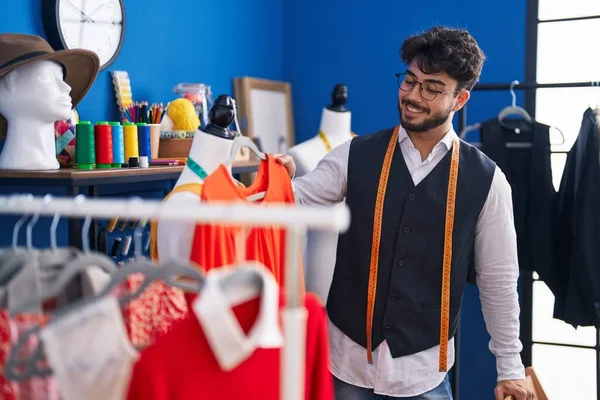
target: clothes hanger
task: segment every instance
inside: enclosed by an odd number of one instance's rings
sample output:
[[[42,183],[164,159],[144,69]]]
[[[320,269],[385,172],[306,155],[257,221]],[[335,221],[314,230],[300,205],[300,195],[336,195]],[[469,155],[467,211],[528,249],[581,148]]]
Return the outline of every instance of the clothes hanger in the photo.
[[[460,131],[459,137],[464,140],[464,137],[465,139],[467,133],[480,129],[481,125],[480,123],[474,123],[476,124],[465,126],[461,132]]]
[[[241,148],[247,148],[253,152],[259,159],[266,160],[267,158],[266,154],[260,151],[257,145],[248,137],[242,134],[238,123],[237,114],[237,102],[232,98],[234,113],[234,121],[236,128],[236,132],[229,159],[226,165],[232,165],[235,160],[236,156]],[[246,197],[248,201],[253,202],[263,199],[267,193],[263,191]]]
[[[520,83],[516,80],[510,83],[510,91],[512,98],[512,105],[504,108],[500,111],[497,118],[501,124],[505,118],[511,115],[517,115],[521,117],[526,121],[530,123],[534,122],[533,118],[529,114],[525,109],[516,105],[516,95],[514,91],[514,86]],[[515,127],[515,133],[520,133],[519,129]]]
[[[146,224],[138,224],[134,232],[136,261],[126,265],[122,268],[111,273],[109,281],[101,292],[62,308],[55,313],[53,321],[69,313],[87,306],[100,299],[110,295],[117,286],[125,282],[129,275],[135,273],[140,273],[144,275],[144,280],[135,292],[126,295],[119,298],[119,304],[123,305],[139,296],[151,283],[159,279],[171,286],[178,287],[184,290],[189,290],[199,293],[204,286],[205,282],[204,276],[196,269],[173,260],[162,263],[160,267],[153,263],[144,259],[140,254],[142,230]],[[35,348],[31,351],[29,356],[19,357],[25,346],[30,346],[32,336],[39,337],[41,326],[37,325],[28,329],[20,335],[16,343],[11,349],[10,355],[6,364],[5,375],[9,380],[16,381],[28,380],[35,377],[44,377],[53,374],[50,367],[39,367],[45,358],[42,341],[38,340]],[[182,276],[187,278],[186,283],[179,280]],[[131,203],[135,203],[135,197]]]
[[[18,238],[20,229],[29,216],[24,214],[17,222],[13,228],[12,243],[11,247],[9,249],[5,249],[0,256],[0,285],[6,285],[16,274],[24,264],[30,261],[36,254],[31,248],[31,246],[25,247],[18,247]],[[33,201],[33,197],[32,193],[27,195],[16,195],[11,198],[10,201]],[[32,220],[36,219],[37,213]]]
[[[115,271],[116,267],[113,261],[106,255],[96,252],[91,252],[90,250],[88,233],[91,225],[91,216],[87,216],[84,223],[81,231],[83,252],[78,254],[76,258],[68,262],[60,271],[54,281],[49,284],[47,288],[43,287],[40,294],[32,297],[27,301],[16,306],[13,310],[9,310],[10,315],[14,315],[26,312],[32,308],[37,307],[47,301],[56,298],[65,292],[68,285],[78,276],[89,268],[94,267],[98,267],[107,273],[111,273]],[[75,204],[79,204],[85,200],[84,195],[78,195],[74,200]]]

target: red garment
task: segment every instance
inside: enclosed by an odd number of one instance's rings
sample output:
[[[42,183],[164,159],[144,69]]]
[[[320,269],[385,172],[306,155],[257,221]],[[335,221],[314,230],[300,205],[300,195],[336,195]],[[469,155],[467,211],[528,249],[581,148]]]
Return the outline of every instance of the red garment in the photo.
[[[181,289],[167,285],[162,281],[156,281],[151,284],[136,298],[130,301],[124,309],[124,320],[132,344],[137,347],[144,347],[156,342],[162,336],[166,333],[179,321],[188,316],[188,308],[184,294]],[[144,275],[136,273],[129,276],[125,284],[127,290],[131,293],[135,292],[141,285],[144,279]],[[127,268],[126,264],[123,268]]]
[[[203,185],[201,196],[202,203],[217,202],[241,202],[249,204],[280,203],[296,204],[290,179],[285,167],[277,163],[274,157],[267,155],[267,160],[261,161],[254,183],[246,188],[238,186],[232,179],[226,167],[222,165],[206,178]],[[207,271],[214,268],[235,263],[241,252],[244,248],[240,245],[236,247],[236,235],[244,228],[212,224],[197,224],[195,231],[190,259]],[[284,278],[283,273],[285,262],[285,229],[269,227],[249,227],[246,242],[244,260],[256,260],[265,265],[273,274],[276,280],[283,289]],[[262,200],[255,202],[248,201],[246,197],[260,192],[267,192]]]
[[[202,328],[194,314],[190,313],[189,317],[177,325],[157,343],[143,351],[134,368],[127,399],[136,400],[259,399],[264,400],[279,399],[280,381],[280,349],[258,349],[246,360],[231,371],[227,372],[221,370],[206,339]],[[305,304],[308,312],[306,336],[306,358],[305,399],[333,399],[333,386],[332,377],[328,369],[329,362],[326,319],[323,308],[315,296],[307,294]],[[259,312],[259,298],[237,306],[232,309],[246,335]],[[280,294],[280,308],[284,302],[284,296]]]

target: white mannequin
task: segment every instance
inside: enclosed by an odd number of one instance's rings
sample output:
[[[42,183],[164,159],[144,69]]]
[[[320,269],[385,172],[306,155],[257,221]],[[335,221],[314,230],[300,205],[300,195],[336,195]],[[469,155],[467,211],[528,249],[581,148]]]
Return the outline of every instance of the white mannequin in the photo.
[[[70,119],[72,112],[72,102],[69,94],[71,90],[70,86],[63,81],[63,69],[58,63],[44,60],[24,65],[10,72],[0,79],[0,113],[8,120],[8,129],[5,144],[0,157],[0,169],[13,170],[53,170],[59,168],[55,150],[54,125],[56,121]]]
[[[157,241],[158,253],[161,260],[170,259],[189,262],[196,223],[192,221],[188,222],[164,220],[158,222]],[[189,157],[201,166],[209,175],[229,159],[232,148],[233,140],[221,138],[207,133],[201,130],[197,130],[194,137],[190,151]],[[194,207],[199,204],[200,200],[197,195],[187,192],[173,194],[165,203],[176,208],[188,209]],[[175,186],[175,187],[190,183],[203,183],[202,179],[186,165]],[[227,167],[231,176],[231,166]]]
[[[338,233],[330,232],[308,231],[306,238],[305,256],[306,280],[306,289],[316,294],[325,302],[330,288],[336,259],[336,252],[338,237]],[[322,114],[320,129],[326,136],[332,149],[352,138],[351,125],[351,115],[350,111],[337,112],[324,108]],[[319,136],[315,137],[291,148],[288,153],[293,158],[296,165],[296,176],[301,176],[313,170],[321,159],[328,153],[326,145]]]

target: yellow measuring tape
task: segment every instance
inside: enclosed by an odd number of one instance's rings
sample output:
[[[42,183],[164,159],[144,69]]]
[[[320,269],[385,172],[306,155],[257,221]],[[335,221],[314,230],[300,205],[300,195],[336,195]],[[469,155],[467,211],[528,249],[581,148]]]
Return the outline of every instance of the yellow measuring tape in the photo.
[[[442,281],[442,305],[440,315],[440,353],[439,370],[444,373],[447,369],[447,352],[449,324],[450,277],[452,256],[452,236],[454,221],[456,190],[458,176],[459,150],[460,143],[458,138],[454,138],[453,143],[447,198]],[[375,207],[369,275],[366,324],[367,350],[367,359],[369,364],[373,364],[372,355],[372,336],[373,318],[377,286],[378,263],[384,202],[391,165],[398,138],[399,126],[396,126],[388,145],[384,159],[379,181]]]
[[[449,328],[450,296],[450,284],[452,260],[452,242],[455,208],[456,190],[458,177],[459,155],[459,151],[460,141],[455,137],[453,141],[452,154],[449,176],[445,220],[445,228],[444,249],[442,279],[441,298],[440,327],[439,372],[447,372],[447,359]]]
[[[388,144],[380,176],[376,200],[373,226],[372,243],[370,263],[368,291],[367,314],[366,326],[367,342],[367,355],[368,363],[372,365],[372,334],[373,318],[377,284],[379,252],[383,211],[383,208],[389,175],[391,165],[395,149],[397,147],[399,127],[397,125]]]
[[[325,147],[328,153],[332,151],[332,147],[326,135],[321,131],[319,131],[318,134],[318,136],[324,144]],[[355,137],[357,135],[353,132],[351,132],[351,137]]]

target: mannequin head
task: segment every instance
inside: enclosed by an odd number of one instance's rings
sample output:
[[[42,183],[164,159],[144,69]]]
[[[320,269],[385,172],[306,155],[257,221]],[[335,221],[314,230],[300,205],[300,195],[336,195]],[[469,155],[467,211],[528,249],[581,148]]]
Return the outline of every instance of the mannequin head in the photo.
[[[340,112],[346,112],[347,110],[345,106],[348,98],[348,89],[346,85],[339,83],[341,84],[336,84],[331,95],[332,104],[329,106],[327,108],[333,111]]]
[[[63,81],[64,74],[62,66],[56,62],[44,60],[23,65],[0,78],[0,112],[9,122],[19,119],[33,120],[44,123],[53,123],[58,120],[67,120],[71,117],[72,103],[70,95],[71,87]]]

